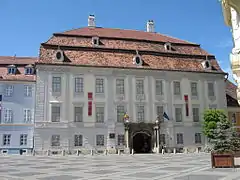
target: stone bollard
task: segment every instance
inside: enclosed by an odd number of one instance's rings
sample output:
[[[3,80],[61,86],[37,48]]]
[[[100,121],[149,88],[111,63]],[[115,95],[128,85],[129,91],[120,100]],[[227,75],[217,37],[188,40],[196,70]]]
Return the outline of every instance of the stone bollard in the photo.
[[[93,150],[91,148],[91,154],[93,157]]]
[[[51,154],[50,150],[47,150],[47,156],[50,156],[50,152]]]
[[[118,150],[118,155],[122,154],[121,153],[119,149]]]
[[[62,156],[65,156],[65,150],[62,150]]]
[[[161,153],[164,154],[165,152],[165,150],[163,148]]]
[[[104,152],[105,155],[107,155],[107,148]]]
[[[197,146],[196,151],[196,153],[199,153],[199,148]]]
[[[134,155],[134,149],[132,149],[131,154]]]
[[[77,150],[77,156],[81,155],[80,154],[80,150]]]
[[[174,154],[176,154],[176,148],[174,148],[173,151]]]

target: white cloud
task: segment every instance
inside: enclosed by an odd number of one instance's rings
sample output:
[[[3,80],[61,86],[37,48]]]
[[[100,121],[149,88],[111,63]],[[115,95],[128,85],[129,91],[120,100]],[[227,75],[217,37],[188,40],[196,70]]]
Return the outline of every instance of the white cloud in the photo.
[[[232,39],[225,39],[227,40],[220,41],[218,45],[217,43],[217,47],[220,48],[226,48],[233,47],[233,44]]]

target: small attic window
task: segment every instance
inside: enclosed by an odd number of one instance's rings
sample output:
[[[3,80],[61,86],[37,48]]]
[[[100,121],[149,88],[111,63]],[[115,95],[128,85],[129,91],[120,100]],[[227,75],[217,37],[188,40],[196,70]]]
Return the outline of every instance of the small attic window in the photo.
[[[16,70],[17,70],[15,65],[11,65],[9,66],[8,67],[8,74],[16,74]]]
[[[92,39],[92,43],[94,46],[98,46],[99,44],[99,38],[97,37],[93,37]]]
[[[25,67],[25,74],[28,75],[32,75],[34,73],[34,69],[32,65],[29,65]]]
[[[165,43],[164,46],[165,50],[170,51],[172,50],[172,46],[171,43]]]

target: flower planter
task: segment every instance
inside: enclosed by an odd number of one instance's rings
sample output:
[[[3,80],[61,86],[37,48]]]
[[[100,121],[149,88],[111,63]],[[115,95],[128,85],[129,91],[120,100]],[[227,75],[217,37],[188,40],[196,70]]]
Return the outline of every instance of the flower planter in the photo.
[[[234,154],[228,153],[219,154],[217,153],[211,153],[212,168],[233,168],[234,166]]]

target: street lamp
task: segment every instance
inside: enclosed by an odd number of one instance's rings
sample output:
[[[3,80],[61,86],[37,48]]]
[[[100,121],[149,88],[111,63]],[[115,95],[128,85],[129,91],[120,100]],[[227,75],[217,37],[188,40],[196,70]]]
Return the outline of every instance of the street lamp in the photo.
[[[154,127],[155,131],[156,141],[156,146],[155,144],[156,148],[156,152],[159,153],[159,144],[160,146],[159,137],[160,125],[161,121],[160,116],[157,116],[156,120],[155,121],[155,129]]]
[[[126,151],[128,154],[129,150],[129,115],[126,113],[128,112],[126,112],[123,117],[125,129],[125,135],[126,147]]]

